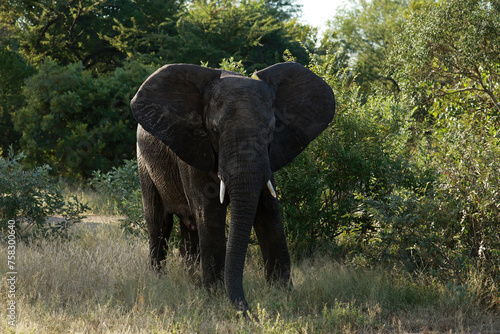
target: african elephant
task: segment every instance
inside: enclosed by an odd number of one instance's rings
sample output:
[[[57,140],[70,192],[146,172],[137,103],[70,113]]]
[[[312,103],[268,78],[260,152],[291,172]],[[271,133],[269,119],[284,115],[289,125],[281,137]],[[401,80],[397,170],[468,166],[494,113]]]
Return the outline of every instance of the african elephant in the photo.
[[[145,216],[148,230],[150,258],[153,267],[159,270],[167,250],[167,241],[172,229],[174,214],[181,220],[181,238],[180,253],[189,260],[201,259],[203,285],[210,288],[218,281],[223,280],[228,297],[236,309],[246,312],[249,308],[243,292],[242,280],[244,264],[252,227],[255,231],[263,256],[267,281],[279,282],[287,286],[290,282],[290,258],[275,192],[273,173],[291,161],[317,136],[327,127],[335,112],[335,99],[331,88],[319,77],[298,63],[280,63],[255,73],[254,79],[227,71],[186,64],[167,65],[159,69],[144,82],[131,102],[132,111],[139,124],[137,132],[137,154]],[[227,244],[225,233],[226,210],[230,202],[231,215]]]

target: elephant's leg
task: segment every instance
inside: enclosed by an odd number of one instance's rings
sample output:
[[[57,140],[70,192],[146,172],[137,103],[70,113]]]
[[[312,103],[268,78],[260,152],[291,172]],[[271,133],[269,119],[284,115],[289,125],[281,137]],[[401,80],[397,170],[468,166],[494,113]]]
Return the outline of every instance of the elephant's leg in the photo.
[[[199,240],[198,233],[196,226],[191,218],[186,218],[182,217],[184,218],[180,218],[181,239],[180,243],[179,250],[181,254],[184,259],[187,266],[191,267],[198,263],[200,258]]]
[[[146,214],[146,219],[148,228],[150,261],[153,268],[158,271],[161,270],[162,262],[166,257],[168,246],[168,240],[172,230],[173,222],[173,215],[169,214],[165,214],[163,209],[156,208],[153,213],[149,215],[149,220]],[[145,212],[151,209],[145,208]],[[164,205],[160,205],[161,208]]]
[[[199,243],[199,251],[201,263],[203,285],[210,289],[215,286],[217,282],[223,281],[226,248],[225,229],[226,209],[227,203],[221,204],[219,198],[219,179],[217,175],[213,173],[208,174],[195,169],[179,161],[182,181],[186,193],[189,194],[188,198],[191,211],[192,222],[187,221],[183,224],[187,230],[192,230],[196,227]]]
[[[255,220],[254,227],[261,249],[264,261],[266,278],[268,282],[277,282],[286,285],[291,285],[290,272],[290,259],[284,231],[284,227],[281,220],[278,201],[270,195],[269,191],[265,189],[260,198]]]
[[[147,172],[142,170],[139,166],[142,191],[143,204],[149,239],[149,254],[152,267],[158,271],[161,269],[161,262],[165,259],[168,245],[168,239],[172,230],[173,222],[173,215],[167,213],[166,210],[165,205],[158,191]]]
[[[204,286],[209,289],[214,288],[218,282],[223,282],[226,247],[225,232],[225,215],[221,218],[216,218],[213,220],[200,224],[199,230],[200,238],[200,251],[202,266],[202,277]]]

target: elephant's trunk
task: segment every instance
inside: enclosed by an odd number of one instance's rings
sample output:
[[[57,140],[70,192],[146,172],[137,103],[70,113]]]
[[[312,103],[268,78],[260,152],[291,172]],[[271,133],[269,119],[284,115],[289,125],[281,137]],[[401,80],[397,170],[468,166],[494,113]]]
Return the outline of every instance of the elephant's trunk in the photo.
[[[261,147],[239,151],[235,150],[236,145],[228,150],[222,150],[219,160],[226,163],[219,165],[219,174],[228,194],[231,202],[231,218],[226,251],[224,280],[227,294],[236,309],[243,311],[247,311],[249,307],[245,299],[242,282],[244,265],[249,241],[256,214],[260,196],[263,190],[268,188],[267,182],[272,176],[266,147]]]
[[[227,294],[236,309],[244,312],[250,309],[244,295],[243,288],[243,270],[251,232],[255,217],[259,200],[259,196],[265,184],[259,182],[258,185],[254,183],[244,185],[240,185],[236,188],[230,189],[229,193],[231,200],[231,224],[229,228],[229,234],[227,243],[224,279]]]
[[[244,295],[242,280],[246,255],[251,232],[255,219],[260,196],[263,190],[268,188],[267,182],[272,176],[269,160],[268,142],[265,136],[258,136],[260,129],[244,128],[231,133],[227,133],[221,140],[219,155],[219,168],[218,172],[221,179],[221,191],[220,196],[222,201],[224,194],[224,186],[230,199],[231,205],[231,217],[226,252],[224,277],[226,291],[235,308],[241,311],[248,311],[249,307]],[[241,138],[247,138],[244,142]]]
[[[231,221],[226,252],[225,267],[225,287],[229,298],[237,310],[246,312],[249,308],[244,295],[242,280],[245,260],[251,231],[255,217],[258,201],[258,194],[261,193],[256,191],[257,195],[248,193],[239,195],[230,192],[231,200]]]

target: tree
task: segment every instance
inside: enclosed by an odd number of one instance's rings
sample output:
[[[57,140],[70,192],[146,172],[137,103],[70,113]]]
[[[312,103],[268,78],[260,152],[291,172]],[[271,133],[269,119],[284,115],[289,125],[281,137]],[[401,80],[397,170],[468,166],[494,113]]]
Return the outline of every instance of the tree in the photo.
[[[438,178],[433,184],[433,195],[426,198],[420,198],[413,203],[432,203],[425,211],[431,213],[421,226],[425,227],[423,237],[430,236],[430,230],[440,226],[443,232],[437,234],[429,256],[439,270],[448,267],[447,272],[457,276],[463,282],[468,269],[478,266],[493,282],[498,281],[500,214],[500,185],[499,181],[500,151],[499,129],[500,123],[500,0],[443,0],[425,6],[411,7],[401,32],[396,38],[390,60],[391,69],[402,91],[402,98],[410,102],[421,118],[427,121],[426,136],[428,140],[425,150],[430,155],[429,164],[434,166]],[[419,252],[426,247],[422,243],[415,251]],[[405,212],[399,212],[398,216],[404,216]],[[431,262],[426,260],[426,267]]]
[[[19,133],[15,131],[12,120],[12,115],[24,105],[24,99],[23,95],[19,93],[26,78],[33,74],[34,69],[30,66],[16,53],[9,50],[4,46],[0,44],[0,132],[3,136],[0,136],[0,154],[7,154],[7,148],[12,144],[14,149],[18,149],[18,142],[20,137]]]
[[[411,12],[401,32],[397,37],[394,50],[391,56],[391,63],[396,72],[395,77],[401,87],[407,95],[415,99],[415,105],[432,105],[435,101],[442,104],[436,110],[455,110],[471,112],[480,109],[482,114],[500,115],[500,0],[444,0]],[[441,106],[445,100],[450,108]]]
[[[384,64],[393,45],[393,37],[400,28],[404,17],[403,13],[412,0],[351,0],[351,5],[340,10],[328,23],[328,28],[322,41],[322,49],[344,53],[343,59],[349,59],[343,66],[350,66],[363,95],[369,93],[374,83],[380,83],[393,92],[399,89],[397,83],[392,79],[391,74],[384,71]]]
[[[302,62],[307,62],[308,58],[305,52],[297,41],[285,30],[285,24],[277,20],[272,14],[264,1],[249,1],[223,0],[221,1],[195,1],[188,13],[181,17],[177,24],[179,38],[176,50],[177,57],[175,62],[199,63],[200,59],[207,62],[209,66],[216,67],[221,59],[233,57],[238,60],[242,60],[245,67],[251,70],[260,69],[280,61],[282,53],[289,48]]]
[[[243,60],[246,65],[257,63],[256,69],[280,61],[282,52],[288,48],[305,62],[307,58],[297,39],[307,43],[307,36],[297,22],[290,22],[291,18],[299,14],[300,8],[293,0],[252,0],[192,1],[186,7],[187,0],[63,0],[59,1],[43,0],[34,2],[29,0],[5,0],[0,5],[0,38],[8,39],[26,55],[32,64],[40,64],[47,56],[62,65],[81,62],[86,69],[92,68],[101,73],[111,71],[120,66],[125,59],[135,59],[145,63],[161,64],[179,62],[198,63],[205,60],[215,67],[223,58],[236,57]]]
[[[287,21],[295,17],[300,15],[302,5],[296,4],[296,0],[264,0],[264,4],[268,7],[272,14],[272,16],[281,21]]]
[[[130,112],[129,102],[138,87],[151,71],[135,62],[128,63],[122,68],[116,69],[113,73],[100,75],[95,77],[79,63],[61,66],[51,61],[45,61],[40,68],[40,72],[28,79],[23,92],[27,102],[25,107],[15,114],[14,121],[16,128],[22,135],[20,142],[22,149],[26,155],[26,162],[30,165],[47,164],[52,167],[52,172],[59,175],[77,177],[88,177],[93,170],[101,169],[105,172],[125,159],[129,159],[134,155],[136,122]]]
[[[177,29],[176,24],[180,16],[184,14],[186,10],[182,4],[186,1],[172,0],[138,0],[133,2],[135,6],[127,19],[119,21],[115,19],[115,23],[113,27],[116,33],[113,35],[108,35],[104,37],[112,46],[124,54],[130,59],[137,59],[144,63],[150,63],[163,64],[172,62],[174,57],[178,56],[175,44],[177,33]]]
[[[41,63],[47,56],[64,65],[81,61],[85,68],[98,67],[102,71],[113,70],[127,55],[125,48],[131,39],[142,38],[149,33],[154,34],[160,30],[164,33],[168,33],[161,24],[177,14],[181,7],[181,3],[177,0],[161,1],[133,0],[64,0],[59,1],[43,0],[34,2],[29,0],[5,0],[0,6],[0,23],[7,27],[4,34],[8,34],[14,38],[33,63]],[[135,34],[124,34],[125,30],[134,28]],[[117,41],[119,37],[126,40]]]

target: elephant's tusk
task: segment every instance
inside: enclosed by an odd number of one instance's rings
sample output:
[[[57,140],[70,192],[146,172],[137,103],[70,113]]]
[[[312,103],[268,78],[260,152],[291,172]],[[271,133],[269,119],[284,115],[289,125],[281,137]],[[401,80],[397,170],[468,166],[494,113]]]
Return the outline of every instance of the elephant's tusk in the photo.
[[[277,197],[276,193],[271,182],[271,180],[268,180],[267,186],[272,196],[275,198]]]
[[[223,181],[222,180],[221,178],[220,189],[220,199],[221,205],[224,201],[225,193],[225,185]]]

